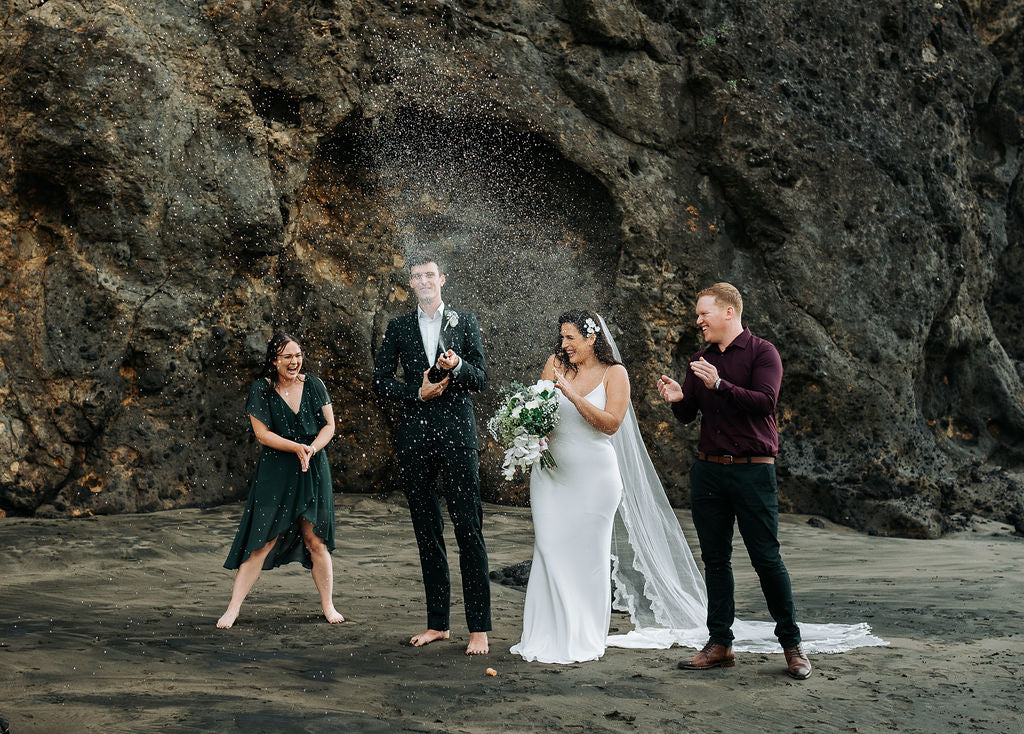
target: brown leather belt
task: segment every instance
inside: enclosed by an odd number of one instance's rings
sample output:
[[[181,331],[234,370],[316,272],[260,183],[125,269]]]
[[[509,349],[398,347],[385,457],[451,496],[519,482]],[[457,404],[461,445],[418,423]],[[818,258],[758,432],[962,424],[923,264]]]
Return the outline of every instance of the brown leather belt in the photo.
[[[769,456],[743,456],[721,455],[707,455],[702,452],[698,452],[698,459],[714,463],[730,465],[733,464],[775,464],[775,457]]]

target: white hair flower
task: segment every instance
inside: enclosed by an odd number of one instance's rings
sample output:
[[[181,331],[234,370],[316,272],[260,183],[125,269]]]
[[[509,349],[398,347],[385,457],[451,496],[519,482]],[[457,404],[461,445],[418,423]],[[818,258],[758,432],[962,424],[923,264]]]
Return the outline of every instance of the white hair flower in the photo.
[[[587,338],[588,337],[597,333],[599,329],[597,324],[592,317],[588,317],[584,323]]]

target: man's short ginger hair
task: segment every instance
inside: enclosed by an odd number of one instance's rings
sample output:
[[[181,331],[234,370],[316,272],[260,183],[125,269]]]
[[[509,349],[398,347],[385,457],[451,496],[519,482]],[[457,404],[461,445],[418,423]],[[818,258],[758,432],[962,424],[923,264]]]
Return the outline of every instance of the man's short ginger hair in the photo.
[[[742,297],[737,288],[730,284],[725,282],[719,282],[699,292],[696,301],[705,296],[712,296],[717,304],[724,307],[732,306],[738,317],[742,317],[743,304]]]

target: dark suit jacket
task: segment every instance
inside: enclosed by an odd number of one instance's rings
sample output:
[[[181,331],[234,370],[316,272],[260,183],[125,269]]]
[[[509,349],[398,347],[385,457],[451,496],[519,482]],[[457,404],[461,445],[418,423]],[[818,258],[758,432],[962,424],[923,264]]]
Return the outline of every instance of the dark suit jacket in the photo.
[[[487,382],[486,365],[480,331],[475,315],[454,309],[446,304],[442,324],[442,337],[447,347],[460,356],[462,363],[458,376],[452,376],[448,387],[441,396],[425,402],[420,400],[418,394],[423,372],[432,365],[427,361],[419,328],[417,311],[393,318],[388,324],[384,338],[376,357],[373,376],[373,389],[379,395],[399,402],[401,414],[397,435],[397,447],[400,452],[428,446],[448,446],[478,449],[476,421],[469,393],[485,390]],[[453,310],[458,313],[458,324],[449,327],[449,315]],[[399,364],[402,369],[402,379],[396,377]]]

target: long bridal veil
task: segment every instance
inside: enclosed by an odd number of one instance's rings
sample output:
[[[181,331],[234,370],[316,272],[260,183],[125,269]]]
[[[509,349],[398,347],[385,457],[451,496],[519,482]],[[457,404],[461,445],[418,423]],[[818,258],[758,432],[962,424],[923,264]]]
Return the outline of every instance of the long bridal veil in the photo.
[[[643,441],[631,403],[622,425],[612,438],[623,484],[623,495],[613,525],[612,550],[613,607],[629,613],[634,629],[625,635],[609,635],[608,646],[635,648],[665,648],[678,644],[700,649],[707,640],[705,585]],[[810,653],[840,652],[858,647],[889,644],[872,634],[867,624],[808,624],[800,623],[803,649]],[[781,652],[774,634],[774,622],[747,622],[736,620],[733,626],[735,650],[751,652]],[[621,355],[603,318],[598,318],[617,360]]]

